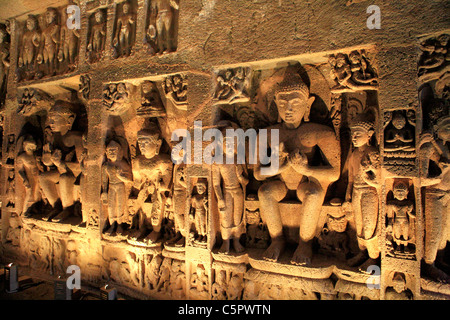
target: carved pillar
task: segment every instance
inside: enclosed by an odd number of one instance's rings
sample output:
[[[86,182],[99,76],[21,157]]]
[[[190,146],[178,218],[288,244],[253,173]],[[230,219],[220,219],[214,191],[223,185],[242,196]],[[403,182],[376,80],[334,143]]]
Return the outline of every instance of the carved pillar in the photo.
[[[421,290],[420,285],[420,268],[423,250],[423,220],[421,206],[421,197],[417,166],[417,144],[420,131],[420,126],[418,122],[420,118],[416,102],[417,96],[415,90],[416,83],[410,80],[415,77],[416,53],[411,47],[405,48],[379,48],[378,61],[384,60],[385,64],[380,67],[380,76],[388,68],[394,68],[400,71],[395,73],[393,77],[381,78],[379,95],[380,107],[380,150],[383,172],[381,179],[384,182],[382,186],[379,225],[381,229],[380,237],[381,259],[380,299],[391,299],[395,295],[401,296],[405,299],[420,299]],[[396,189],[400,189],[403,182],[408,194],[404,200],[398,200],[395,195]],[[409,223],[409,235],[399,236],[399,225]],[[400,60],[397,55],[398,51],[407,52]],[[397,284],[397,288],[404,286],[404,290],[399,293],[394,289]],[[402,90],[391,90],[402,83]],[[404,210],[410,210],[406,217],[401,217]],[[399,125],[404,121],[404,126]]]
[[[103,125],[106,121],[106,116],[102,104],[102,92],[103,88],[101,79],[93,75],[90,84],[91,82],[89,97],[87,101],[88,123],[89,124],[87,140],[88,150],[87,173],[87,177],[86,203],[83,203],[83,207],[90,212],[95,213],[99,216],[98,223],[99,232],[98,237],[101,237],[100,233],[103,227],[104,217],[101,216],[101,202],[100,198],[101,190],[101,177],[100,175],[104,152],[103,143],[106,131]]]
[[[105,45],[105,51],[104,56],[106,61],[111,60],[111,58],[114,54],[114,48],[112,44],[114,32],[115,19],[117,8],[117,3],[108,4],[107,11],[106,19],[107,27]]]
[[[87,40],[88,35],[89,19],[89,14],[87,13],[87,9],[86,2],[82,1],[79,5],[80,5],[81,26],[79,44],[80,42],[78,56],[79,61],[78,63],[79,67],[77,68],[82,68],[86,62],[86,54],[87,46],[88,38]]]
[[[147,0],[137,0],[137,12],[136,31],[134,47],[134,51],[137,52],[143,47],[145,35],[145,31],[147,6],[149,1]]]

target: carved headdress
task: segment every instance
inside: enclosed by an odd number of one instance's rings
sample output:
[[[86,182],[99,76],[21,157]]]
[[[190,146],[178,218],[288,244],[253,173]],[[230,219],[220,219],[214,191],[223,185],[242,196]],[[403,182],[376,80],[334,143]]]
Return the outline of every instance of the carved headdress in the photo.
[[[279,83],[274,93],[275,97],[279,93],[298,91],[308,99],[310,94],[309,89],[300,76],[300,75],[291,68],[287,67],[283,80]]]

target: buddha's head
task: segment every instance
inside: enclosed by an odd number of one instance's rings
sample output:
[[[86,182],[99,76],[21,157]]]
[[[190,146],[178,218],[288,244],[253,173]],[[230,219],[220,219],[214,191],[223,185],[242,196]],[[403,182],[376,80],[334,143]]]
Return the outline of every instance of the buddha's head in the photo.
[[[283,80],[278,86],[277,90],[275,92],[275,102],[277,106],[279,116],[288,128],[293,129],[297,128],[301,124],[302,120],[309,121],[310,109],[316,97],[310,97],[308,88],[299,75],[288,70]]]

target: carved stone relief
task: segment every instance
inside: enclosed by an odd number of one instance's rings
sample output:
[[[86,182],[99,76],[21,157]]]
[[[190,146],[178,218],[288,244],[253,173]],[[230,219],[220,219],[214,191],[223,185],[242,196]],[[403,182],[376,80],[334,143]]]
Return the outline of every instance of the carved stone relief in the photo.
[[[445,298],[450,296],[449,258],[450,224],[449,171],[450,81],[448,66],[448,32],[428,33],[415,43],[420,57],[405,53],[402,70],[392,70],[391,48],[366,44],[350,46],[336,43],[320,52],[311,40],[307,53],[296,43],[292,57],[269,53],[244,60],[235,47],[238,26],[216,32],[212,23],[206,30],[202,45],[188,37],[199,29],[177,24],[185,20],[195,25],[219,10],[204,2],[195,17],[175,0],[81,1],[81,29],[69,29],[64,6],[27,12],[0,26],[0,112],[2,132],[2,251],[34,270],[55,276],[73,264],[83,267],[82,281],[115,285],[120,291],[140,298],[237,300],[260,299],[422,299],[427,291]],[[203,120],[204,130],[215,129],[225,137],[214,144],[214,151],[234,160],[234,163],[175,163],[171,157],[178,147],[172,137],[180,127],[190,132],[194,121]],[[256,161],[248,154],[238,163],[239,143],[249,150],[254,133]],[[404,97],[390,87],[393,79],[406,79]],[[381,268],[381,285],[372,290],[373,270]],[[227,129],[246,133],[245,141],[226,136]],[[204,154],[207,138],[198,150],[192,140],[193,155]],[[219,36],[229,37],[230,48],[220,47]],[[205,64],[190,65],[192,56],[204,58]],[[417,60],[417,79],[411,79],[411,65]]]
[[[135,4],[131,1],[125,1],[116,5],[116,15],[112,45],[114,49],[114,57],[121,57],[130,55],[135,42],[136,32],[136,12]]]
[[[75,71],[78,64],[78,57],[80,46],[80,30],[75,28],[69,28],[66,22],[68,18],[66,7],[59,7],[57,8],[49,7],[42,15],[29,15],[27,19],[23,22],[23,26],[20,32],[20,40],[18,48],[18,72],[19,80],[30,80],[43,78]]]
[[[145,27],[146,35],[146,40],[149,46],[150,52],[152,54],[162,54],[175,51],[177,47],[178,27],[178,22],[179,0],[152,0],[148,2],[146,28]]]
[[[96,62],[102,59],[103,53],[105,49],[106,39],[106,31],[107,33],[106,24],[106,9],[98,9],[90,15],[89,20],[88,38],[87,45],[87,52],[88,58],[90,62]]]

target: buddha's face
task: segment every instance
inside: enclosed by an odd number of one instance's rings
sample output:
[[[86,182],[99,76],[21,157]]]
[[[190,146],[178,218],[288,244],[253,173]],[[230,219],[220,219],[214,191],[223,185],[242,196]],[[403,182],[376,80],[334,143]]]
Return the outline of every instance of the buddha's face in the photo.
[[[346,63],[345,56],[337,56],[336,59],[336,64],[338,68],[339,66],[339,68],[345,65]]]
[[[46,12],[46,20],[47,24],[51,24],[55,21],[56,17],[56,13],[52,10],[50,10]]]
[[[295,128],[299,126],[306,113],[309,109],[309,99],[306,98],[305,95],[298,91],[292,91],[290,92],[281,92],[276,95],[275,101],[277,105],[279,115],[284,122],[288,125],[295,127]]]
[[[396,292],[399,293],[403,292],[406,288],[405,282],[401,280],[394,280],[393,287]]]
[[[122,83],[118,85],[117,88],[118,93],[121,93],[122,94],[126,92],[126,88],[124,84],[123,85]]]
[[[126,2],[123,6],[123,12],[124,14],[128,14],[129,12],[129,4],[127,3]]]
[[[33,31],[34,30],[36,25],[34,20],[30,18],[28,19],[27,20],[26,25],[28,30],[31,31]]]
[[[398,115],[395,115],[392,121],[393,126],[398,130],[399,130],[405,127],[406,123],[405,117],[400,114],[396,114]]]
[[[63,132],[67,130],[70,130],[72,123],[70,120],[69,116],[62,115],[57,113],[51,113],[49,116],[49,120],[48,122],[49,126],[53,133],[54,132]]]
[[[234,138],[225,138],[223,141],[223,147],[222,145],[223,151],[225,156],[229,157],[233,157],[235,153],[235,151]]]
[[[368,131],[362,128],[352,128],[351,131],[351,137],[354,147],[358,148],[363,146],[369,143],[371,136]]]
[[[139,136],[138,139],[138,145],[141,152],[145,157],[149,159],[152,158],[159,153],[159,149],[161,144],[161,140],[157,137],[156,136],[152,137],[143,135],[145,136]]]
[[[27,141],[23,143],[24,150],[25,152],[31,154],[29,153],[34,153],[36,151],[37,147],[36,143],[33,141]]]
[[[102,15],[101,11],[97,11],[95,14],[95,20],[97,23],[101,23],[103,19],[103,15]]]
[[[200,195],[205,193],[206,189],[206,187],[205,183],[201,182],[198,182],[197,185],[196,184],[198,194],[200,194]]]
[[[406,187],[407,186],[402,185],[398,185],[400,186],[395,187],[393,191],[394,196],[396,199],[401,201],[406,199],[408,195],[408,191]]]
[[[151,92],[152,86],[150,82],[144,82],[142,85],[142,89],[143,93],[147,93]]]
[[[356,54],[351,54],[349,57],[350,62],[353,64],[359,64],[361,61],[360,56]]]
[[[107,148],[106,151],[106,155],[109,160],[113,162],[117,161],[119,156],[120,149],[117,143],[110,143]]]
[[[337,218],[330,216],[328,216],[327,225],[330,230],[337,232],[345,232],[347,224],[347,220],[344,215],[344,217]]]
[[[336,57],[332,55],[333,56],[329,56],[328,61],[331,66],[334,67],[336,66]]]

